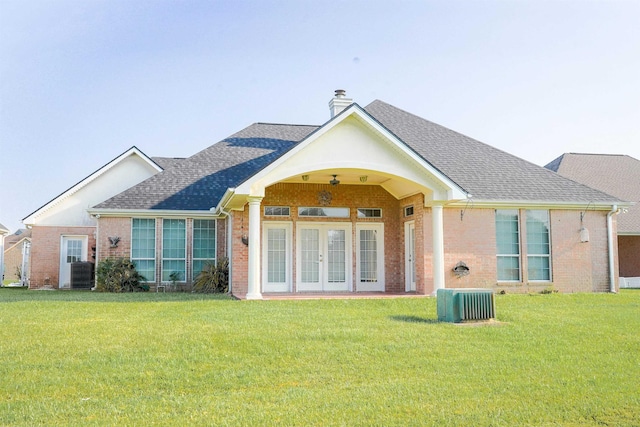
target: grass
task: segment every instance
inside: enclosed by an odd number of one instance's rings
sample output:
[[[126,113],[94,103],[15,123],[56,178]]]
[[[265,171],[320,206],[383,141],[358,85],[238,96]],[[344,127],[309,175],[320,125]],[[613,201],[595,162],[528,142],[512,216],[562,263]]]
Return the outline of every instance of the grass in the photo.
[[[41,292],[0,288],[0,425],[190,425],[375,426],[446,425],[503,426],[523,425],[602,426],[638,426],[640,413],[640,291],[624,291],[618,294],[499,295],[496,299],[499,324],[475,327],[436,322],[436,299],[260,301],[236,301],[225,298],[179,293],[100,294],[84,292]]]

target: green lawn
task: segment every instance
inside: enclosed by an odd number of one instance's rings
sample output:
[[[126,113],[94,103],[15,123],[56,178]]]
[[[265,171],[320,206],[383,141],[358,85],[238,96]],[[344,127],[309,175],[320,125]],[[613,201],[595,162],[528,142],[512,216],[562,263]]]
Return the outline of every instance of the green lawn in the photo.
[[[436,322],[436,299],[320,300],[288,301],[236,301],[225,298],[188,294],[110,294],[34,291],[0,288],[0,425],[139,425],[409,426],[414,425],[486,426],[543,425],[584,426],[631,426],[640,424],[640,291],[625,290],[619,294],[498,295],[496,301],[499,324],[476,327]]]

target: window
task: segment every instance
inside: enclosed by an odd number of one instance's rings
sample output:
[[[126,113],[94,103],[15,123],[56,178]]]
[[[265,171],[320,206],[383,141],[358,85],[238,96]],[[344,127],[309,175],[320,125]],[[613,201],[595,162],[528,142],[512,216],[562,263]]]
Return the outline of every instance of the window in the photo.
[[[173,281],[172,274],[177,273],[177,281],[186,281],[186,228],[184,219],[163,219],[162,258],[162,281]]]
[[[382,217],[382,213],[380,208],[358,208],[357,210],[357,214],[358,218],[380,218]]]
[[[289,217],[290,215],[290,209],[289,207],[277,206],[265,206],[264,211],[264,215],[266,216],[270,216]]]
[[[378,282],[378,253],[377,230],[371,229],[359,229],[359,244],[360,278],[360,282]]]
[[[499,281],[520,281],[520,255],[519,232],[519,219],[517,210],[496,210],[496,231],[497,253],[497,275]]]
[[[195,279],[207,263],[216,263],[216,220],[196,220],[193,221],[193,269],[192,276]]]
[[[545,210],[528,210],[526,213],[527,257],[528,265],[528,279],[532,281],[551,281],[550,255],[549,211]]]
[[[287,230],[284,228],[274,228],[276,227],[267,229],[267,267],[268,275],[267,279],[269,283],[282,283],[286,282],[287,270]]]
[[[147,219],[133,218],[132,227],[131,258],[138,272],[144,277],[146,281],[155,282],[155,219]]]
[[[412,216],[414,213],[414,207],[412,206],[408,206],[404,208],[404,215],[405,217]]]
[[[298,207],[298,215],[301,217],[323,217],[344,218],[348,218],[350,214],[349,208],[329,207]]]

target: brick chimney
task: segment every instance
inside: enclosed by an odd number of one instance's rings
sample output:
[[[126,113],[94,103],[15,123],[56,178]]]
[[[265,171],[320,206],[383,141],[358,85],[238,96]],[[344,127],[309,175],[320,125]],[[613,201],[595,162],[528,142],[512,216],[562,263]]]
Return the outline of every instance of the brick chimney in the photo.
[[[334,117],[353,103],[352,99],[346,97],[346,91],[342,89],[337,89],[339,90],[335,90],[335,97],[331,99],[329,103],[331,118]]]

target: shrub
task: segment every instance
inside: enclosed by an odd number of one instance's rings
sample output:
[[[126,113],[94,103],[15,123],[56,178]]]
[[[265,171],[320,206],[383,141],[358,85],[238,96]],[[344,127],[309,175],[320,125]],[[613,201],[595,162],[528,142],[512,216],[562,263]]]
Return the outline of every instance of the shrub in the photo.
[[[201,271],[196,278],[193,285],[193,292],[202,293],[224,293],[228,292],[229,284],[229,279],[228,258],[222,258],[218,260],[217,264],[211,263],[206,263]]]
[[[145,279],[136,269],[134,264],[129,258],[107,258],[98,264],[96,273],[97,279],[96,290],[102,292],[130,292],[149,291],[149,286],[143,283]]]

